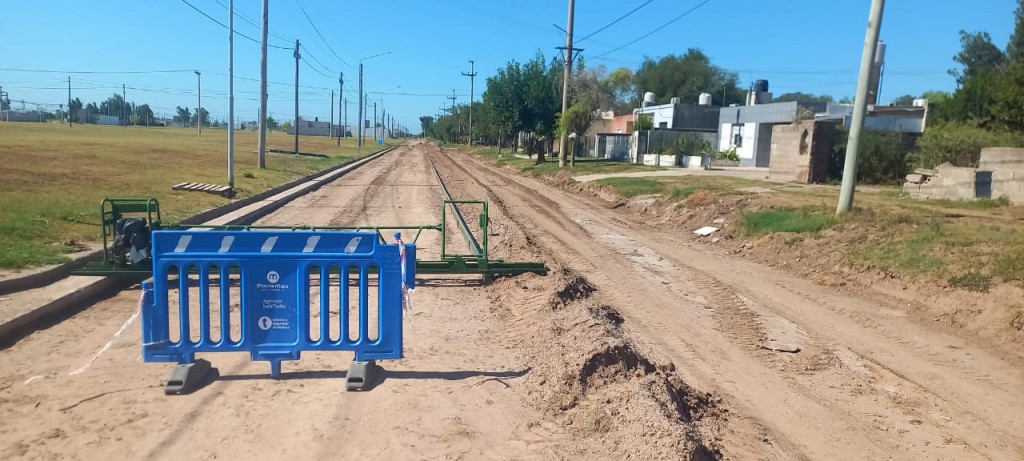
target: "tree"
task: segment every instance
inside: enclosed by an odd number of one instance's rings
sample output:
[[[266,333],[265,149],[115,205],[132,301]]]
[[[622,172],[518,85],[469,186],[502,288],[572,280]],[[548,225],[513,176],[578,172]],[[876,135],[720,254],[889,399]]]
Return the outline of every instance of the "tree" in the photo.
[[[78,113],[82,110],[83,106],[82,102],[79,98],[75,98],[69,102],[69,113],[71,118],[73,122],[79,122],[78,117]]]
[[[637,93],[636,88],[635,76],[632,70],[624,66],[613,71],[608,75],[602,79],[601,83],[604,87],[606,92],[611,95],[610,108],[617,114],[623,114],[631,112],[633,108],[631,102]]]
[[[139,124],[147,126],[152,125],[154,121],[154,116],[153,112],[148,104],[143,104],[136,107],[134,112],[135,114],[136,124]]]
[[[790,102],[794,101],[803,103],[804,102],[821,102],[830,103],[834,101],[832,96],[828,95],[815,95],[810,93],[796,92],[789,92],[773,98],[773,102]]]
[[[176,114],[174,118],[174,122],[179,123],[181,127],[185,127],[191,120],[191,113],[188,107],[176,106]]]
[[[191,124],[196,126],[201,119],[204,127],[210,126],[211,120],[208,111],[204,108],[199,108],[192,116],[190,123]]]
[[[421,125],[421,131],[425,134],[429,133],[434,122],[434,118],[430,116],[421,116],[419,118]]]
[[[738,78],[737,74],[712,65],[709,57],[698,49],[691,48],[683,55],[667,55],[657,61],[647,58],[636,71],[635,78],[638,92],[654,92],[657,104],[666,104],[674,97],[679,97],[684,102],[697,103],[700,93],[706,92],[712,94],[712,104],[723,105],[723,102],[739,102],[743,100],[745,92],[737,86]],[[630,105],[635,108],[639,103],[640,95],[638,94]],[[722,99],[723,88],[726,94],[725,100]]]
[[[949,69],[949,74],[957,78],[958,85],[962,86],[971,78],[980,74],[995,70],[1005,61],[1006,57],[1002,51],[992,43],[990,36],[987,32],[980,32],[970,33],[960,30],[961,42],[961,51],[954,56],[954,61],[960,65],[960,69]]]
[[[1015,21],[1015,29],[1009,40],[1005,54],[1006,58],[1012,61],[1019,61],[1024,59],[1024,0],[1018,0],[1018,6],[1014,13]]]
[[[913,103],[916,98],[912,95],[904,95],[897,98],[892,101],[890,105],[901,107],[908,107],[913,106]]]
[[[277,121],[271,116],[267,116],[266,122],[266,126],[267,130],[272,131],[273,131],[279,128],[279,125]]]
[[[282,130],[286,132],[291,129],[292,125],[289,121],[286,121],[280,124],[281,131]]]

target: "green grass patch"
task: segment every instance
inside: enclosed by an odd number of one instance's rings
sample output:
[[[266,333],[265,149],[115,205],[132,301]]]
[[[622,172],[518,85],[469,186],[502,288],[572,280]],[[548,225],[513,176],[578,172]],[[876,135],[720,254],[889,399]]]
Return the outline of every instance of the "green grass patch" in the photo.
[[[183,182],[227,183],[225,130],[212,128],[199,135],[194,130],[171,127],[127,127],[84,125],[67,126],[51,123],[6,123],[0,127],[0,209],[0,269],[19,268],[62,262],[65,254],[74,250],[63,242],[95,242],[99,240],[99,203],[103,197],[130,196],[152,196],[160,201],[164,222],[174,222],[200,211],[228,203],[229,199],[211,194],[170,190],[172,185]],[[357,157],[354,138],[345,139],[338,148],[337,140],[326,137],[304,136],[300,138],[300,149],[328,154],[329,158],[313,158],[267,153],[266,169],[260,170],[256,166],[257,133],[239,130],[235,132],[235,187],[238,198],[244,198],[297,178]],[[268,133],[268,149],[292,149],[294,138],[284,133]],[[362,148],[362,156],[378,151],[381,147],[375,145]]]
[[[943,259],[933,255],[928,251],[935,247],[940,237],[940,233],[930,230],[917,233],[909,238],[886,241],[879,244],[873,244],[854,254],[855,258],[886,269],[918,275],[933,272],[941,269],[944,265]]]
[[[1002,278],[1006,281],[1015,281],[1024,280],[1024,250],[1019,250],[995,255],[993,262],[993,269],[994,273]]]
[[[711,184],[709,185],[701,185],[687,186],[676,188],[673,190],[670,196],[670,200],[675,201],[682,201],[694,194],[695,192],[703,190],[712,191],[719,191],[723,189],[723,187],[718,185]]]
[[[999,208],[1011,205],[1010,201],[1005,196],[995,199],[954,200],[952,199],[929,199],[920,203],[944,208],[974,210],[983,210]]]
[[[986,293],[990,290],[992,282],[992,276],[973,271],[962,274],[949,277],[948,282],[951,287],[965,290],[973,292]]]
[[[743,213],[741,221],[745,232],[750,235],[759,235],[782,232],[803,233],[819,232],[830,227],[835,223],[835,219],[831,216],[807,210],[778,209],[776,210],[755,211]]]
[[[635,178],[629,177],[613,177],[594,181],[599,184],[609,186],[619,195],[625,197],[633,197],[643,195],[652,195],[664,193],[666,189],[665,185],[661,182],[655,179],[639,177]]]

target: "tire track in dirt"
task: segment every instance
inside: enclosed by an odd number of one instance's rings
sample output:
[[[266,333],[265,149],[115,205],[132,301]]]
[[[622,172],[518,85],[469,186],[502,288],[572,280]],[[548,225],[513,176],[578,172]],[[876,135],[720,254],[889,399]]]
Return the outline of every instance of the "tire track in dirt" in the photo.
[[[539,390],[535,399],[538,405],[561,418],[578,434],[594,438],[594,442],[617,452],[645,459],[679,458],[696,459],[718,459],[722,456],[719,439],[724,415],[716,397],[697,391],[675,374],[673,365],[635,337],[614,307],[605,302],[600,290],[579,272],[562,266],[561,257],[551,261],[552,252],[570,255],[571,249],[549,241],[539,242],[536,236],[541,230],[511,214],[504,198],[493,193],[492,188],[503,186],[460,166],[445,155],[431,154],[443,176],[472,180],[446,181],[451,189],[468,199],[488,198],[495,222],[502,223],[504,245],[518,240],[517,257],[546,258],[553,272],[546,278],[528,276],[499,280],[490,288],[494,301],[492,310],[509,323],[508,337],[534,346],[526,350],[530,363],[549,363],[535,368],[531,375]],[[647,440],[651,448],[629,448],[636,437]]]

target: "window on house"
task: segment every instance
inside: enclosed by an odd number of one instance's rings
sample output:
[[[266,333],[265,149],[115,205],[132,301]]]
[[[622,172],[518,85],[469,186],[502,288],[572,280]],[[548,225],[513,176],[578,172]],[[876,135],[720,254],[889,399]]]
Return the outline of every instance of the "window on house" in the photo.
[[[743,138],[744,126],[743,124],[732,124],[730,134],[732,141],[732,145],[735,147],[742,147]]]
[[[659,122],[658,127],[658,128],[663,129],[667,129],[668,127],[668,126],[667,122]]]

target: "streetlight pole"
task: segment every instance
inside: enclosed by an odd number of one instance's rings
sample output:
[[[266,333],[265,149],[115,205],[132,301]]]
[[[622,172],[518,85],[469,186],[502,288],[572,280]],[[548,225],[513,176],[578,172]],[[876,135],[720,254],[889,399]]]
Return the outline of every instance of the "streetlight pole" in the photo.
[[[229,120],[228,127],[228,156],[227,160],[228,174],[228,187],[233,189],[234,183],[233,165],[234,147],[234,104],[233,81],[233,4],[233,0],[229,0],[228,4],[229,14],[229,89],[229,99],[228,116]]]
[[[194,71],[197,76],[197,91],[198,95],[197,120],[198,134],[202,134],[202,117],[201,94],[201,72],[197,70]]]
[[[359,118],[358,122],[359,126],[357,142],[357,153],[361,153],[361,147],[363,143],[363,137],[365,133],[364,126],[364,116],[365,112],[366,96],[363,90],[363,69],[364,69],[362,61],[376,57],[383,56],[392,53],[392,51],[388,51],[365,57],[359,59],[359,111]]]
[[[565,53],[562,100],[560,115],[564,115],[568,107],[568,99],[569,83],[572,71],[573,45],[574,2],[574,0],[569,0],[568,12],[567,37]],[[559,167],[564,167],[566,164],[566,134],[564,128],[560,138]]]

